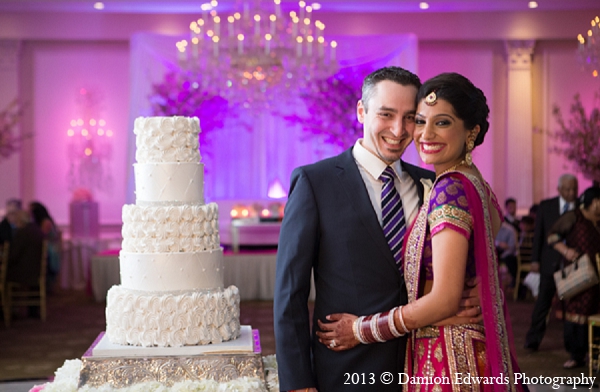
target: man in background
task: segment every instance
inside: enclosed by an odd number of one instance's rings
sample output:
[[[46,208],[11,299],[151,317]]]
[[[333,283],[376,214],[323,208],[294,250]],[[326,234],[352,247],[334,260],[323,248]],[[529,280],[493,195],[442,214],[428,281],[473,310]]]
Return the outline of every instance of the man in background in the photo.
[[[547,240],[550,229],[562,214],[577,207],[578,181],[573,174],[564,174],[559,178],[558,187],[559,196],[544,200],[540,203],[536,214],[532,254],[532,271],[540,271],[540,282],[539,293],[532,314],[531,326],[526,335],[525,348],[533,351],[537,351],[544,336],[548,317],[556,290],[553,274],[559,267],[561,256],[553,247],[549,246]]]

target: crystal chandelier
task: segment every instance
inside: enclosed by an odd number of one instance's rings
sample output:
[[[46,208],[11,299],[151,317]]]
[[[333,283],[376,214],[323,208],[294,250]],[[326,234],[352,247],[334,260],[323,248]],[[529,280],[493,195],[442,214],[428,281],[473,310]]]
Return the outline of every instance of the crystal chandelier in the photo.
[[[233,13],[222,17],[216,10],[218,3],[214,1],[202,5],[202,17],[190,23],[190,39],[177,42],[179,65],[195,87],[221,96],[231,102],[240,103],[247,107],[269,107],[272,102],[284,102],[310,88],[313,81],[330,76],[337,70],[336,50],[337,42],[326,41],[323,33],[326,26],[318,20],[313,20],[313,7],[300,0],[298,10],[287,13],[282,11],[281,0],[256,1],[236,1]]]
[[[577,53],[577,59],[585,71],[591,71],[593,76],[597,77],[600,70],[600,17],[596,16],[591,22],[591,27],[587,32],[587,37],[585,37],[581,34],[578,35],[578,39],[579,43]]]

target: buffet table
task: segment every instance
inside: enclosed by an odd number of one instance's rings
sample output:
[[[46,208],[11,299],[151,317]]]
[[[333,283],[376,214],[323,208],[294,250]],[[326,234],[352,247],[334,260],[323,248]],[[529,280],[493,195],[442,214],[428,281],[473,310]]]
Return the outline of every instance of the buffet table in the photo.
[[[281,227],[281,222],[261,222],[257,220],[249,219],[237,219],[232,220],[230,229],[231,235],[231,245],[234,253],[238,253],[240,248],[240,244],[249,245],[266,245],[277,246],[279,239],[279,235]],[[241,236],[243,236],[243,241],[239,240]]]

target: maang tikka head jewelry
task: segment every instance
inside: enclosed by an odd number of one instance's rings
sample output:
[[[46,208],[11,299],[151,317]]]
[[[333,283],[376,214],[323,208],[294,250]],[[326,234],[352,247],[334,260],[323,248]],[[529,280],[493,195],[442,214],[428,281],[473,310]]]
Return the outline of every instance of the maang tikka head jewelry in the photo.
[[[434,90],[427,95],[424,100],[427,105],[430,106],[434,106],[437,102],[437,96],[435,90]]]

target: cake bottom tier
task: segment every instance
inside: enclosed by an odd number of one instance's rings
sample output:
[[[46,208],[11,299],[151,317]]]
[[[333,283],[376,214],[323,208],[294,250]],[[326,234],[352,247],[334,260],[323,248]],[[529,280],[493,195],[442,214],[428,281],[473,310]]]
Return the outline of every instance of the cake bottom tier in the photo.
[[[107,321],[106,334],[111,343],[149,347],[178,347],[186,345],[203,345],[231,340],[240,336],[240,300],[239,291],[236,286],[208,291],[191,291],[172,293],[136,291],[118,285],[112,287],[107,293],[106,319]]]

